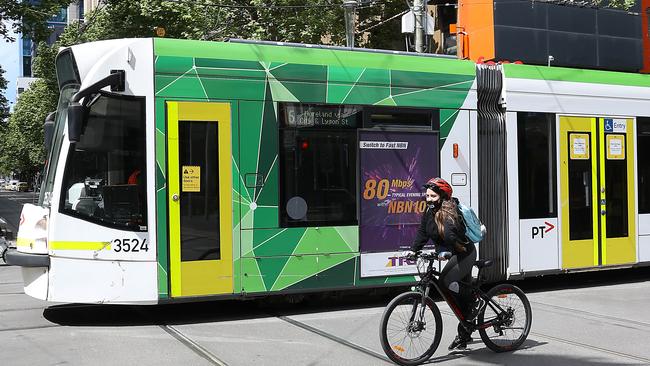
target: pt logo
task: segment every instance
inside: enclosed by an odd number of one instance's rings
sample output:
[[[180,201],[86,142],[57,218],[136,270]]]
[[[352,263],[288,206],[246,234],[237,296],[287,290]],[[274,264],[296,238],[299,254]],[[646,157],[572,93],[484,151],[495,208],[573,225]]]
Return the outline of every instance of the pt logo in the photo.
[[[532,239],[534,239],[537,237],[544,238],[544,234],[549,232],[555,228],[555,226],[550,223],[545,221],[544,224],[546,225],[542,226],[534,226],[531,228],[532,232]]]

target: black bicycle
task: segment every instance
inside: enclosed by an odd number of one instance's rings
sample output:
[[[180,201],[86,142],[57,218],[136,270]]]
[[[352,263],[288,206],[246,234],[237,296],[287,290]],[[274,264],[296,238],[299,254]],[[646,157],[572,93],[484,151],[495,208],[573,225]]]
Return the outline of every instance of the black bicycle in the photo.
[[[482,280],[481,271],[493,263],[489,260],[481,260],[474,262],[479,271],[478,277],[470,283],[460,282],[460,286],[469,286],[472,294],[479,301],[475,319],[466,319],[455,300],[448,290],[442,288],[439,282],[440,273],[434,266],[438,258],[438,253],[421,253],[414,259],[418,260],[418,269],[421,279],[414,291],[410,291],[397,296],[388,304],[382,316],[380,328],[380,338],[383,350],[390,359],[400,365],[417,365],[427,360],[434,354],[441,340],[443,323],[440,311],[436,304],[429,296],[432,286],[449,305],[462,326],[470,333],[478,330],[481,338],[487,347],[496,352],[503,352],[515,350],[525,341],[531,329],[532,315],[530,304],[524,292],[516,286],[508,284],[498,284],[485,293],[481,289]],[[420,268],[427,268],[422,272]]]

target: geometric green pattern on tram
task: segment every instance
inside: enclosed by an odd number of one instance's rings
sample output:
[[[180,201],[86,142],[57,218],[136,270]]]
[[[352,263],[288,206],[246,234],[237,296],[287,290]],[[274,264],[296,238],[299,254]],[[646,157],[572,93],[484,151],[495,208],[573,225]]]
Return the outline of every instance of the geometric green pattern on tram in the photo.
[[[240,109],[238,103],[231,103],[231,142],[232,156],[231,161],[232,183],[232,190],[231,194],[232,200],[232,228],[233,280],[233,288],[234,292],[239,292],[242,287],[241,279],[241,261],[238,260],[241,252],[241,205],[237,204],[239,201],[239,193],[241,189],[241,184],[238,164],[239,158],[239,137],[240,133],[239,128],[239,117]]]
[[[221,71],[229,70],[244,71],[257,71],[264,72],[264,67],[257,61],[230,60],[219,58],[195,58],[195,66],[198,68],[214,69],[218,69]]]
[[[284,229],[280,230],[276,229],[258,230],[254,230],[253,241],[254,244],[252,252],[244,255],[248,256],[262,257],[283,256],[288,256],[295,252],[301,241],[301,239],[305,234],[306,229],[300,228],[293,228],[289,229]],[[272,233],[275,233],[267,238],[265,238]]]
[[[206,78],[201,78],[206,95],[211,99],[222,100],[261,100],[264,98],[265,86],[265,81],[262,79],[258,80],[254,79],[214,78],[216,77],[204,77]]]
[[[474,79],[473,75],[461,75],[434,73],[417,72],[397,70],[391,70],[391,82],[390,84],[395,96],[404,92],[400,88],[418,89],[447,88],[453,89],[456,85],[465,81]]]
[[[271,64],[271,68],[269,69],[269,73],[293,95],[303,102],[313,102],[318,103],[325,100],[327,89],[327,66],[287,64]],[[300,75],[298,80],[296,75]]]
[[[345,226],[343,227],[336,227],[335,229],[338,234],[350,249],[353,252],[359,252],[359,230],[358,226]]]
[[[157,238],[157,254],[158,267],[157,265],[158,289],[159,297],[164,298],[168,297],[169,293],[168,288],[168,276],[169,272],[168,263],[167,232],[167,213],[166,209],[167,205],[166,180],[166,145],[165,138],[166,134],[164,113],[165,115],[165,108],[164,101],[157,99],[155,103],[155,114],[160,117],[155,121],[155,130],[156,162],[155,166],[156,176],[155,182],[156,186],[156,216],[157,228],[156,232]]]
[[[278,210],[277,206],[275,207],[258,207],[252,214],[254,219],[253,222],[253,228],[258,228],[262,229],[269,228],[276,228],[278,225]],[[266,189],[270,190],[269,188]]]
[[[296,290],[316,288],[333,288],[354,285],[354,273],[356,265],[356,258],[351,258],[320,273],[319,276],[313,276],[291,285],[287,290]]]
[[[167,56],[157,58],[155,64],[155,70],[156,74],[161,75],[178,76],[179,70],[185,70],[182,72],[186,72],[194,67],[194,58],[183,56]],[[156,86],[161,87],[167,86],[164,84]],[[197,61],[201,59],[196,59]]]
[[[266,291],[272,289],[275,283],[283,272],[286,277],[293,269],[293,267],[289,266],[288,262],[290,262],[293,257],[286,256],[282,257],[266,257],[257,259],[258,266],[263,279]],[[309,271],[307,268],[303,268],[305,273]]]
[[[250,293],[267,291],[267,288],[265,284],[259,267],[255,259],[241,259],[234,262],[241,265],[241,271],[242,275],[241,282],[241,287],[236,287],[234,288],[236,292],[240,289],[242,289]]]
[[[458,115],[459,111],[455,109],[440,109],[440,135],[445,137],[441,137],[441,139],[445,139],[449,134],[454,123]]]
[[[267,290],[275,291],[282,290],[292,285],[316,274],[318,266],[318,256],[314,255],[308,255],[304,256],[294,256],[288,257],[282,270],[282,273],[276,277],[275,281],[273,281],[271,287],[267,286]],[[265,277],[265,283],[269,284]],[[265,258],[260,261],[263,262]]]
[[[167,222],[165,172],[166,160],[164,99],[222,100],[233,101],[232,159],[233,179],[233,232],[235,291],[256,292],[289,289],[381,284],[390,281],[413,281],[413,276],[382,277],[361,279],[358,272],[359,258],[358,227],[279,228],[279,155],[278,102],[349,104],[458,109],[463,103],[475,77],[474,63],[445,59],[356,52],[247,44],[183,41],[155,38],[155,72],[154,87],[156,98],[156,157],[160,172],[156,178],[160,295],[166,297],[166,285],[168,281],[166,235]],[[247,175],[257,173],[265,183],[260,187],[246,187]],[[446,118],[441,110],[441,122],[445,121],[441,137],[445,138],[455,118]]]
[[[263,122],[263,110],[265,104],[258,101],[250,101],[246,100],[239,103],[241,108],[240,119],[241,128],[240,133],[240,139],[244,144],[240,150],[239,162],[242,175],[242,182],[246,182],[246,173],[252,174],[257,171],[259,155],[259,147],[261,140],[261,134],[262,130],[261,126]],[[250,202],[254,202],[255,191],[255,187],[246,186],[241,188],[246,191],[246,195]]]
[[[390,96],[390,71],[383,69],[365,69],[354,84],[352,88],[343,101],[343,103],[350,104],[376,104]]]
[[[364,71],[364,68],[353,68],[329,67],[327,97],[326,103],[331,103],[340,104],[344,102],[346,98],[352,91],[353,87]]]
[[[315,229],[311,228],[307,230],[296,250],[296,254],[319,253],[329,252],[334,253],[340,253],[353,252],[353,248],[344,240],[335,228],[331,227],[323,227],[325,228]],[[324,243],[326,243],[327,250],[325,250]]]
[[[323,83],[327,81],[327,65],[313,65],[289,63],[281,63],[275,62],[270,64],[269,71],[278,81],[284,84],[288,82],[301,82],[302,84],[309,85],[312,83]],[[293,94],[302,96],[305,92],[308,96],[313,92],[302,89],[294,89],[299,92]]]
[[[263,112],[261,124],[261,136],[263,136],[259,148],[259,159],[257,163],[257,171],[265,182],[262,187],[256,187],[254,196],[255,200],[259,206],[278,206],[278,189],[276,189],[278,182],[279,169],[278,154],[279,133],[276,115],[275,103],[273,103],[270,86],[267,85],[263,107]]]
[[[164,85],[157,92],[157,96],[176,96],[181,95],[187,98],[205,98],[206,95],[203,90],[203,86],[199,77],[197,77],[195,72],[191,70],[183,75],[179,77],[173,75],[161,75],[156,77],[156,85]]]

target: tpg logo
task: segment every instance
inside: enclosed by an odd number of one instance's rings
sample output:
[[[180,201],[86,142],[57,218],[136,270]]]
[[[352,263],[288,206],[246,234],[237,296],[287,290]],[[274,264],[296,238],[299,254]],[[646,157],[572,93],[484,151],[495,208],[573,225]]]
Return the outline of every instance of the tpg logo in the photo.
[[[388,261],[385,267],[399,267],[407,265],[415,265],[417,261],[413,260],[410,260],[403,256],[391,256],[393,257],[388,257]]]
[[[532,232],[532,239],[534,239],[538,236],[542,238],[544,238],[544,234],[549,232],[555,228],[555,226],[554,225],[550,223],[545,221],[544,224],[546,225],[542,226],[534,226],[531,228]]]

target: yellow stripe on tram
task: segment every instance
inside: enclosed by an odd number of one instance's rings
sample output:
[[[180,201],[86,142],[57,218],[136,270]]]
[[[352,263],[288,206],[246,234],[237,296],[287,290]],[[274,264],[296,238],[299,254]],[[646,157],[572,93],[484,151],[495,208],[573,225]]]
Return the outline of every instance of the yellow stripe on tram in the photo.
[[[23,247],[30,247],[33,242],[33,240],[24,238],[17,238],[16,241],[16,245],[18,248]]]
[[[54,241],[49,243],[49,248],[53,250],[90,250],[94,251],[99,250],[111,250],[110,242],[94,242],[72,241]]]

